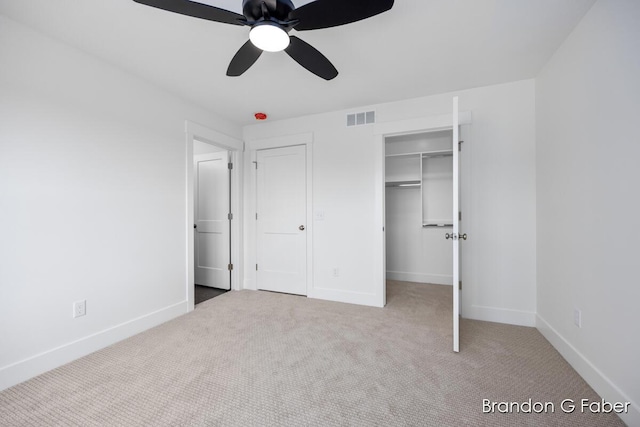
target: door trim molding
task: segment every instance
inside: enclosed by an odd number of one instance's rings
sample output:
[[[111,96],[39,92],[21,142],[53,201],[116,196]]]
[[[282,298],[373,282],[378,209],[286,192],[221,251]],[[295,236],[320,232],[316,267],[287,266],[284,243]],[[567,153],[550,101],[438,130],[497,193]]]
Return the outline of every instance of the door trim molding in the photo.
[[[234,166],[231,173],[231,209],[234,216],[231,225],[231,240],[232,244],[231,261],[234,265],[231,275],[231,290],[241,290],[243,281],[243,243],[242,239],[243,217],[243,203],[242,199],[243,179],[243,155],[244,145],[243,141],[186,119],[185,123],[186,185],[186,208],[185,225],[187,238],[185,252],[187,270],[185,288],[186,286],[187,312],[193,311],[195,303],[194,286],[195,282],[194,265],[194,232],[193,228],[194,210],[194,185],[193,144],[194,139],[225,149],[230,152],[232,162]]]
[[[248,172],[246,185],[247,197],[245,208],[245,219],[246,241],[250,242],[251,248],[246,252],[244,281],[243,288],[257,290],[256,270],[250,267],[255,266],[257,257],[257,235],[256,222],[251,219],[255,217],[257,192],[256,183],[256,170],[252,163],[257,161],[257,151],[274,148],[282,148],[291,146],[306,145],[306,204],[307,240],[306,245],[307,251],[306,255],[307,267],[307,297],[314,298],[313,273],[313,172],[313,133],[296,134],[265,138],[255,139],[246,142],[247,155],[245,157],[245,166]]]
[[[312,145],[313,139],[313,133],[300,133],[302,134],[282,135],[284,136],[256,139],[245,142],[247,151],[254,151],[263,149],[278,148],[283,148],[288,146],[303,145],[307,145],[307,148]]]
[[[452,129],[453,114],[443,114],[398,121],[378,123],[374,125],[374,135],[383,135],[387,137],[403,135],[408,135],[418,133],[426,133]],[[470,111],[461,111],[459,114],[459,125],[471,124],[472,119],[472,115]]]

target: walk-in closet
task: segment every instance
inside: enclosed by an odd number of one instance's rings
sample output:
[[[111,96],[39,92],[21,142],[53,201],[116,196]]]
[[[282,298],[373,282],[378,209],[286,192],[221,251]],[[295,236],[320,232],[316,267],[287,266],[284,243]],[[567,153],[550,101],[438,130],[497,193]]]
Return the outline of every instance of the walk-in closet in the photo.
[[[453,215],[453,185],[452,130],[439,131],[389,137],[385,141],[385,188],[386,258],[386,272],[388,280],[392,280],[445,285],[452,285],[452,258],[451,241],[446,238],[447,233],[452,233]]]

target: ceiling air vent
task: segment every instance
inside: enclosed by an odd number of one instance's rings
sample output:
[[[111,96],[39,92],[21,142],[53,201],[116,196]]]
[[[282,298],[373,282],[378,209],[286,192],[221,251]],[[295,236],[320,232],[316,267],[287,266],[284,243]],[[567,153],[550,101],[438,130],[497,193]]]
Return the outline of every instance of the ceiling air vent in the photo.
[[[375,123],[375,111],[367,111],[369,112],[364,112],[349,114],[347,116],[347,127],[356,126]]]

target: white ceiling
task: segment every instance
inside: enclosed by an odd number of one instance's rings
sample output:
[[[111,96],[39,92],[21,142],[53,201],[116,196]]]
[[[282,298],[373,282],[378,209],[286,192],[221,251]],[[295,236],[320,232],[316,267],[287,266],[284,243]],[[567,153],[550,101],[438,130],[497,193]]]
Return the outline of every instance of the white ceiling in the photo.
[[[228,64],[237,50],[248,38],[249,28],[222,24],[184,16],[144,6],[128,0],[0,0],[1,13],[150,81],[181,97],[242,125],[254,122],[253,113],[264,110],[274,120],[440,93],[534,77],[596,0],[397,0],[390,11],[367,20],[335,28],[294,33],[324,53],[341,72],[335,80],[325,81],[306,71],[284,53],[264,53],[255,65],[240,77],[230,78],[225,75]],[[199,0],[203,2],[241,13],[241,0]],[[293,1],[297,7],[310,1]]]

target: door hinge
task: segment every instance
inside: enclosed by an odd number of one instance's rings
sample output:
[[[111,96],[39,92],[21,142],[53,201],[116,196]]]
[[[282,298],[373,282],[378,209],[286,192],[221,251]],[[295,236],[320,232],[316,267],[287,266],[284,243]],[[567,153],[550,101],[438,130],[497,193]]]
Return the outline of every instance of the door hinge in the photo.
[[[459,141],[458,143],[459,151],[461,151],[462,147],[462,143],[463,145],[464,141]]]
[[[256,264],[256,271],[258,271],[258,264]]]
[[[462,221],[462,214],[460,210],[459,213],[459,221]]]
[[[230,213],[228,215],[228,220],[233,220],[233,215],[234,214]]]
[[[228,270],[231,271],[233,270],[233,264],[228,264]]]
[[[255,214],[255,219],[258,220],[258,213]]]
[[[254,165],[255,165],[255,169],[258,169],[258,162],[257,161],[253,161]]]
[[[228,169],[231,169],[229,170],[233,169],[233,163],[228,163]]]
[[[459,281],[459,288],[461,291],[462,287],[462,281]]]

